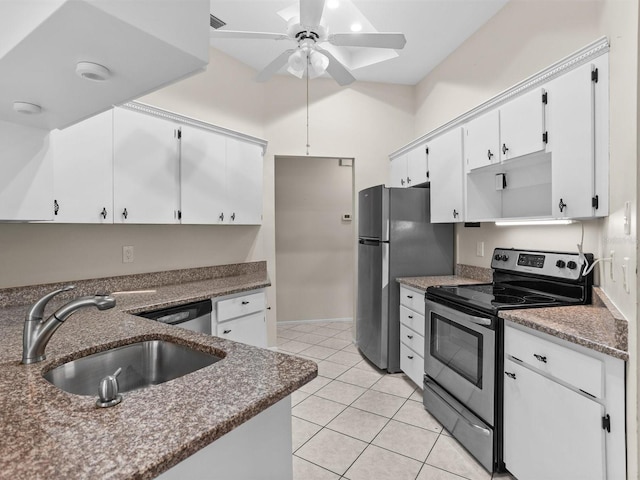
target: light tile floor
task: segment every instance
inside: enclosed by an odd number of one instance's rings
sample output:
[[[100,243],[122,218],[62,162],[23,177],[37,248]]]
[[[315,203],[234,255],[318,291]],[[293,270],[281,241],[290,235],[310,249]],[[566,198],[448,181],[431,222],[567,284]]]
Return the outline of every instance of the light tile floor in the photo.
[[[385,374],[366,361],[351,341],[351,323],[343,322],[280,324],[277,328],[279,350],[314,360],[318,364],[319,376],[292,394],[293,457],[294,480],[462,480],[488,480],[492,478],[422,406],[422,391],[403,374]],[[494,474],[493,478],[507,480],[513,478],[505,474]]]

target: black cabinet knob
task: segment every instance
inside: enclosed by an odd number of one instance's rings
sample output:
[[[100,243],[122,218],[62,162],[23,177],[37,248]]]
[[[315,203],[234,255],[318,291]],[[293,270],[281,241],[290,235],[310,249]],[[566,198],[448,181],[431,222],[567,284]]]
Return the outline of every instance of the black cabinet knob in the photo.
[[[103,218],[104,219],[108,218],[107,217],[107,212],[106,208],[102,208],[104,209],[100,212],[100,214]]]
[[[54,200],[54,215],[58,215],[59,209],[59,205],[57,201],[58,200]]]
[[[502,150],[502,152],[505,156],[506,154],[506,153],[509,149],[509,148],[505,146],[507,145],[503,143]]]
[[[124,208],[122,215],[125,218],[123,219],[127,219],[128,215],[128,212],[126,208]]]
[[[562,198],[561,198],[558,205],[560,212],[563,212],[567,205],[563,200]]]

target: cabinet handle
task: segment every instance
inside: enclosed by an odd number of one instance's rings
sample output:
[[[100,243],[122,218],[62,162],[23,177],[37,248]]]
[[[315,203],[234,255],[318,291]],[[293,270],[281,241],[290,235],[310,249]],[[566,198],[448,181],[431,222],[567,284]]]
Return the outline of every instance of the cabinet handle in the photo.
[[[412,355],[408,355],[407,358],[411,360],[414,358]]]
[[[246,305],[250,303],[249,301],[242,301],[242,303],[241,301],[242,305]]]
[[[514,373],[509,372],[505,372],[505,376],[506,375],[510,378],[515,380],[516,378],[516,374]]]
[[[404,185],[405,183],[404,179],[401,179],[401,185]]]
[[[413,296],[411,295],[407,295],[407,298],[412,299],[413,299]]]
[[[219,216],[219,220],[222,221],[224,221],[224,213],[222,212]]]
[[[57,200],[54,199],[54,215],[58,215],[59,209],[59,205],[57,201]]]
[[[226,329],[228,330],[223,330],[223,334],[229,334],[231,331],[231,329]]]
[[[410,339],[413,339],[413,335],[408,335],[406,336]]]
[[[563,202],[563,199],[561,198],[559,203],[558,205],[560,212],[563,212],[564,210],[567,206],[567,204]]]
[[[505,146],[507,145],[503,143],[502,150],[502,152],[505,156],[506,154],[506,153],[509,149],[509,148]]]
[[[231,216],[231,220],[234,221],[236,216],[234,211]]]
[[[413,316],[409,315],[408,318],[409,319],[413,319]]]
[[[410,177],[407,177],[407,184],[410,184],[411,182],[411,181]]]
[[[122,217],[123,215],[124,219],[127,219],[128,215],[127,209],[125,207],[122,214]]]
[[[492,150],[488,150],[487,156],[490,161],[491,159],[494,155],[491,151]]]
[[[453,211],[453,217],[456,218],[457,218],[459,214],[455,208]]]
[[[104,209],[100,212],[100,214],[103,218],[104,219],[108,218],[107,217],[107,212],[106,208],[102,208]]]
[[[548,357],[537,354],[533,354],[534,357],[539,361],[545,363],[547,363],[547,358]]]

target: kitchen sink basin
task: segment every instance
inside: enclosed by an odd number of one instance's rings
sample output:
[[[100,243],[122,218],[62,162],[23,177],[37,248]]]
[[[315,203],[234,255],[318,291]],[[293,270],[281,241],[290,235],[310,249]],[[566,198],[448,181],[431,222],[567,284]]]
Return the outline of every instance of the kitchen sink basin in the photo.
[[[43,375],[45,379],[60,389],[73,394],[97,396],[100,382],[105,377],[113,374],[121,367],[121,371],[117,377],[120,393],[127,392],[166,382],[213,364],[222,358],[198,351],[185,346],[162,340],[151,340],[119,347],[77,359],[59,366]]]

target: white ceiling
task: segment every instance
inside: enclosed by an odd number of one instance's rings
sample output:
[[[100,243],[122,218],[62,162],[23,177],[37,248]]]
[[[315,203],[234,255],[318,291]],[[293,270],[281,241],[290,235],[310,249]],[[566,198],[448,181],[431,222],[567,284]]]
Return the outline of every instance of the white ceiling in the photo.
[[[508,0],[351,0],[379,32],[400,32],[405,34],[407,43],[404,49],[398,51],[398,57],[368,66],[351,71],[357,80],[398,84],[415,85],[507,3]],[[211,13],[228,24],[223,29],[232,30],[285,33],[287,24],[277,12],[298,2],[294,1],[268,0],[211,0]],[[250,66],[258,72],[285,50],[296,45],[286,41],[235,39],[211,39],[211,45]]]

